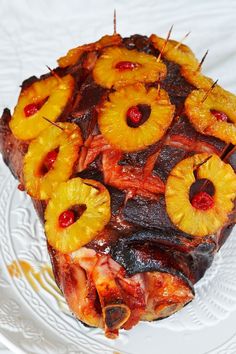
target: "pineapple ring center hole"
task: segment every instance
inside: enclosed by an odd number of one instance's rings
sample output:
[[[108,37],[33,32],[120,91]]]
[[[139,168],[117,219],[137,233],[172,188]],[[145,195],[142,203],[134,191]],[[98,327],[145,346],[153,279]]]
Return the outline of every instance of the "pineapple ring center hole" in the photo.
[[[24,113],[26,118],[27,118],[37,113],[47,101],[49,98],[49,96],[46,97],[46,98],[36,103],[31,103],[25,106],[24,109]]]
[[[126,114],[126,118],[127,124],[129,127],[136,128],[140,126],[146,122],[150,116],[151,112],[151,108],[150,105],[144,104],[139,104],[135,106],[131,106],[128,110]]]
[[[224,112],[212,109],[211,111],[210,109],[211,114],[215,115],[213,116],[218,120],[216,121],[228,122],[232,123],[229,118]]]
[[[57,147],[57,148],[49,152],[48,153],[44,159],[42,164],[40,168],[40,173],[39,171],[40,176],[43,176],[47,174],[53,167],[58,155],[59,151],[59,147]]]
[[[65,228],[71,225],[77,221],[83,214],[86,211],[87,207],[85,204],[78,204],[74,205],[69,209],[61,213],[58,220],[59,224],[60,227]]]
[[[207,210],[213,207],[214,205],[214,200],[213,198],[215,193],[215,189],[214,185],[210,180],[206,179],[196,179],[196,180],[191,186],[189,192],[189,198],[192,205],[193,206],[198,209],[203,210]]]

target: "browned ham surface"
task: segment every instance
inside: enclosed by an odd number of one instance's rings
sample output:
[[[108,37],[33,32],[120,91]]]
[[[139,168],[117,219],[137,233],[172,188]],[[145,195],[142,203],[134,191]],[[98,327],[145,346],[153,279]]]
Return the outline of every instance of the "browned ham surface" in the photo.
[[[202,277],[213,261],[214,255],[226,240],[235,222],[235,210],[227,222],[216,234],[203,238],[194,238],[178,229],[172,222],[167,214],[164,195],[166,181],[170,172],[177,163],[195,153],[207,152],[222,156],[236,170],[236,152],[219,139],[201,134],[195,130],[184,113],[183,104],[188,94],[194,89],[181,75],[179,66],[173,62],[165,60],[168,73],[161,86],[168,92],[171,101],[176,107],[176,113],[171,125],[161,141],[139,152],[125,153],[113,149],[100,133],[97,123],[97,107],[103,98],[107,96],[108,91],[94,82],[91,72],[100,50],[85,53],[78,63],[71,67],[63,69],[58,68],[54,70],[60,77],[70,72],[77,82],[72,105],[60,116],[59,121],[75,122],[81,129],[84,141],[73,176],[97,180],[106,185],[111,197],[111,220],[95,239],[77,251],[70,254],[63,254],[47,245],[56,281],[64,295],[71,310],[75,316],[87,325],[104,328],[108,337],[115,338],[120,328],[130,329],[141,320],[149,321],[166,317],[180,309],[193,299],[194,295],[193,285]],[[11,113],[6,108],[0,121],[0,148],[5,162],[19,182],[24,184],[22,169],[23,159],[29,144],[16,139],[9,128]],[[136,35],[123,40],[123,45],[130,49],[134,49],[155,55],[159,54],[146,37]],[[33,199],[34,206],[43,224],[46,203]],[[22,86],[23,90],[35,81],[45,79],[33,77],[25,81]]]

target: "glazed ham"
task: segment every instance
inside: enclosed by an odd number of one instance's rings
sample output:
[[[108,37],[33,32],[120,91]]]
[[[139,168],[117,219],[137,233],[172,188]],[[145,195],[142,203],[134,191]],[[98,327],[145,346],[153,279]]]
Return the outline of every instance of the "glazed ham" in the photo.
[[[149,38],[137,35],[122,39],[119,35],[103,37],[100,41],[71,50],[65,57],[58,59],[59,67],[40,78],[33,77],[23,82],[18,103],[13,114],[5,108],[0,124],[0,148],[4,160],[21,185],[32,198],[34,206],[45,229],[52,266],[56,281],[74,315],[86,325],[103,328],[107,337],[116,338],[122,328],[128,330],[143,320],[150,321],[167,317],[179,310],[194,298],[194,285],[211,265],[215,254],[227,239],[235,222],[236,171],[236,127],[236,97],[223,89],[201,74],[201,66],[189,48],[175,41],[162,39],[154,35]]]

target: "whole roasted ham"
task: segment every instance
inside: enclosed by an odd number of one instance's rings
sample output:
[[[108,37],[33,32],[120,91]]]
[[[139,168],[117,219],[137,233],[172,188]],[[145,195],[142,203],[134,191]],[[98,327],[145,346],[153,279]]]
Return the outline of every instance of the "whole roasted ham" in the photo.
[[[6,108],[0,121],[0,148],[5,162],[19,182],[19,189],[24,190],[31,196],[34,206],[45,229],[49,252],[56,281],[74,315],[86,325],[103,328],[108,338],[117,338],[120,329],[130,329],[140,321],[151,321],[164,318],[180,310],[194,298],[194,285],[211,265],[215,254],[225,242],[235,223],[236,171],[236,97],[202,74],[201,69],[203,61],[199,62],[187,46],[169,39],[163,39],[155,35],[148,37],[137,35],[125,38],[116,34],[102,38],[97,42],[72,49],[67,55],[59,59],[57,68],[38,78],[34,76],[23,82],[18,102],[12,115]]]

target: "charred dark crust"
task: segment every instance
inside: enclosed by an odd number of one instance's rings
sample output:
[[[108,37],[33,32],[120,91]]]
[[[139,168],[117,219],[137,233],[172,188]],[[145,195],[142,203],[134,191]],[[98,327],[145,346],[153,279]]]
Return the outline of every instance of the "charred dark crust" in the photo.
[[[226,143],[219,139],[212,136],[206,135],[200,134],[202,133],[197,132],[185,114],[183,113],[179,118],[174,121],[174,123],[170,129],[168,135],[170,139],[177,136],[186,138],[189,142],[189,148],[191,148],[191,142],[193,144],[197,142],[201,142],[206,145],[210,148],[216,153],[220,155],[223,153],[227,145]],[[187,145],[186,148],[188,148]]]
[[[236,147],[232,146],[229,146],[229,148],[226,153],[226,157],[225,155],[224,160],[226,163],[229,163],[236,173]]]
[[[131,237],[118,239],[111,251],[112,258],[125,268],[128,274],[132,275],[140,272],[157,271],[170,273],[174,275],[181,275],[190,280],[193,284],[201,278],[212,263],[216,249],[216,245],[213,240],[209,240],[203,243],[196,245],[187,240],[185,242],[176,235],[172,240],[166,236],[168,234],[168,230],[166,234],[162,231],[146,231],[146,237],[144,238],[143,232],[134,234]]]
[[[5,163],[9,168],[11,172],[15,178],[22,182],[23,180],[22,173],[23,157],[26,153],[28,149],[28,144],[24,142],[21,142],[14,137],[10,129],[9,124],[11,117],[10,109],[5,108],[2,116],[0,120],[0,151],[2,154],[3,159]]]
[[[97,126],[97,113],[95,108],[93,107],[83,112],[76,112],[75,115],[73,113],[73,117],[72,117],[67,120],[69,121],[76,124],[80,127],[82,134],[84,140],[86,140],[94,131]]]
[[[78,93],[80,98],[77,103],[73,108],[70,114],[70,118],[68,120],[77,124],[81,129],[84,140],[85,140],[92,134],[98,134],[97,115],[97,111],[96,107],[102,100],[107,91],[103,88],[95,83],[91,75],[89,75],[83,83]]]
[[[102,167],[101,155],[99,154],[97,158],[90,164],[87,167],[87,168],[82,171],[75,174],[74,177],[79,177],[85,179],[91,179],[99,181],[99,182],[104,183],[104,178],[102,170],[101,171]]]
[[[173,125],[169,131],[169,136],[171,137],[177,135],[186,137],[191,140],[196,140],[197,138],[198,133],[194,128],[185,115],[181,115],[179,119],[175,121]]]
[[[123,213],[124,220],[130,223],[142,228],[157,229],[176,229],[166,213],[166,209],[165,200],[163,196],[158,197],[158,199],[151,200],[140,196],[136,196],[136,197],[128,199],[124,208]]]
[[[115,216],[120,213],[121,210],[125,202],[126,197],[126,193],[116,188],[111,186],[107,186],[107,188],[110,194],[111,200],[111,211],[113,216]]]
[[[180,67],[179,65],[173,62],[162,59],[165,64],[167,68],[167,75],[161,84],[161,87],[168,92],[170,99],[171,103],[175,105],[176,107],[176,114],[180,114],[182,111],[184,102],[187,97],[195,88],[195,87],[188,83],[182,75],[181,77]]]
[[[158,56],[159,52],[155,49],[147,36],[143,36],[138,34],[136,34],[129,37],[123,38],[123,45],[128,49],[133,50],[131,49],[136,49],[137,51],[144,52],[148,54],[152,54],[153,55]]]
[[[188,285],[194,295],[193,284],[185,274],[178,269],[178,266],[174,258],[164,250],[155,246],[151,246],[147,244],[143,244],[135,245],[130,243],[123,239],[124,240],[118,240],[117,244],[112,248],[111,254],[112,258],[118,263],[125,268],[128,275],[131,276],[138,273],[149,272],[156,272],[168,273],[178,277],[182,279]]]
[[[39,78],[35,76],[32,76],[22,82],[21,86],[20,86],[22,90],[25,90],[26,89],[36,82],[40,80]]]
[[[173,147],[167,145],[162,147],[159,153],[153,169],[153,175],[155,175],[159,176],[162,180],[162,181],[166,182],[168,176],[171,171],[175,166],[175,165],[183,159],[189,156],[189,152],[181,148]]]
[[[123,153],[123,154],[118,164],[122,166],[126,166],[143,167],[147,163],[147,159],[152,155],[157,152],[160,148],[161,144],[162,143],[158,142],[154,144],[148,147],[148,148],[138,152],[128,153]]]

